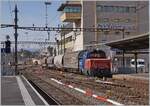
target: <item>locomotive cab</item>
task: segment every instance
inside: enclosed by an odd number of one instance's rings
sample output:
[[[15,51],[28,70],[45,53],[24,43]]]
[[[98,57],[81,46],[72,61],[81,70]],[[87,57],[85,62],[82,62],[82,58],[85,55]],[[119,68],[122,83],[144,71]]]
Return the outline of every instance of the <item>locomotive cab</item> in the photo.
[[[83,57],[79,59],[79,69],[82,70],[82,74],[83,73],[90,76],[106,77],[110,77],[110,78],[112,77],[111,70],[111,63],[110,59],[107,59],[106,56],[105,52],[101,50],[91,50],[93,51],[89,51],[83,52],[85,53],[81,56]]]

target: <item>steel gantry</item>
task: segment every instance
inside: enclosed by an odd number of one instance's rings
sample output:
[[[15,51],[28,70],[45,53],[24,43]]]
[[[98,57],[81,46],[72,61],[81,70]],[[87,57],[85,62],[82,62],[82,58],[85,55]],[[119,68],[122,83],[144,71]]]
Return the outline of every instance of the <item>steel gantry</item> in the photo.
[[[56,45],[56,42],[48,42],[36,41],[18,41],[17,44],[39,44],[46,45],[44,44],[49,45]],[[15,41],[11,41],[11,44],[15,44]],[[1,41],[1,44],[4,44],[5,42],[6,41]]]
[[[113,30],[117,31],[116,30],[120,31],[124,31],[124,28],[106,28],[108,27],[100,28],[92,28],[94,27],[90,28],[71,28],[57,27],[33,27],[35,26],[31,27],[21,27],[17,26],[17,29],[29,30],[34,31],[54,31],[58,32],[65,31],[72,31],[77,32],[81,31],[86,32],[100,32],[110,30],[115,31]],[[12,27],[16,26],[15,25],[5,24],[1,24],[1,28]]]

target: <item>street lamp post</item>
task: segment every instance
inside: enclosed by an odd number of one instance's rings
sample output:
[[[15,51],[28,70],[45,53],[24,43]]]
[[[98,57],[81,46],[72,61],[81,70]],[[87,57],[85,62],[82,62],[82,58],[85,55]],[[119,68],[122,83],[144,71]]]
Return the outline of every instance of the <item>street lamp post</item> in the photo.
[[[46,29],[48,26],[48,19],[47,6],[52,4],[51,3],[51,2],[46,1],[45,4],[45,8],[46,6],[45,11],[46,11],[45,14],[45,18],[46,19],[45,22],[46,20],[45,25]],[[47,31],[48,36],[47,40],[50,40],[50,33],[51,32]]]
[[[46,10],[45,16],[46,20],[45,27],[46,25],[46,29],[48,25],[47,18],[48,20],[47,8],[48,5],[51,5],[51,2],[47,2],[49,1],[45,2]]]

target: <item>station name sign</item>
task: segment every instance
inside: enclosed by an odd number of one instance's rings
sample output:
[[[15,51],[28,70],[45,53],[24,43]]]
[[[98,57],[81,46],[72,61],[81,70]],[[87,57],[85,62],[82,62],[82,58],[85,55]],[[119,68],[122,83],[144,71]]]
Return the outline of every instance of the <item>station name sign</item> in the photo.
[[[99,28],[106,29],[114,29],[115,30],[120,29],[131,30],[135,30],[137,28],[133,25],[128,25],[118,24],[104,23],[101,23],[97,24],[98,29]]]

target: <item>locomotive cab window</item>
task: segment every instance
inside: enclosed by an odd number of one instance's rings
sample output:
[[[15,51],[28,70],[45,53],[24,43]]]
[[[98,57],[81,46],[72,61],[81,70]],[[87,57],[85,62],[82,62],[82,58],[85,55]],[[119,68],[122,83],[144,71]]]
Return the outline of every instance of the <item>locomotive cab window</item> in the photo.
[[[89,58],[106,58],[106,55],[104,51],[100,50],[95,50],[89,53]]]

